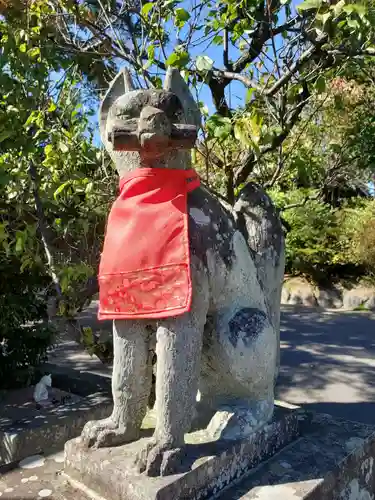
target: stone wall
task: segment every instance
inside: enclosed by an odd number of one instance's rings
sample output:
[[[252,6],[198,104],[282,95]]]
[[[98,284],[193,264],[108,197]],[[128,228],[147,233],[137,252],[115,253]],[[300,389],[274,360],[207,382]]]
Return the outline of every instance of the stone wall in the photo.
[[[304,278],[300,277],[293,277],[291,278],[286,278],[283,285],[281,301],[284,305],[296,305],[312,307],[318,307],[326,309],[361,310],[375,310],[375,288],[363,285],[357,285],[350,288],[345,288],[342,284],[332,285],[329,287],[320,287],[311,283]]]

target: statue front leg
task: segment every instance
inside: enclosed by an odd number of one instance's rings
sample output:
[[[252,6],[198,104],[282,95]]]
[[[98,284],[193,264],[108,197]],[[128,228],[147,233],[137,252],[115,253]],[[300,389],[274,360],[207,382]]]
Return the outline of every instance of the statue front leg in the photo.
[[[189,432],[194,414],[199,379],[203,332],[208,308],[208,286],[206,277],[203,273],[194,285],[194,297],[191,311],[179,317],[167,319],[160,322],[157,332],[157,343],[156,347],[157,359],[156,394],[156,418],[157,422],[154,436],[138,456],[137,460],[140,470],[151,476],[167,475],[175,472],[180,461],[185,433]]]
[[[147,410],[147,404],[152,382],[152,368],[149,356],[149,335],[146,321],[116,320],[113,324],[113,338],[114,358],[112,380],[112,390],[114,407],[112,414],[109,418],[97,421],[90,421],[85,425],[81,436],[85,445],[95,447],[104,447],[121,445],[138,439],[142,422]]]

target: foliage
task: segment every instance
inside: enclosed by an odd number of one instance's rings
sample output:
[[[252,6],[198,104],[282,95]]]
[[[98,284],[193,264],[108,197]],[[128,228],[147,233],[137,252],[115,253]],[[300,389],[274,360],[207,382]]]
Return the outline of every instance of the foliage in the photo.
[[[350,197],[361,191],[364,193],[368,192],[367,183],[372,179],[375,172],[375,150],[372,138],[375,132],[375,115],[374,111],[375,87],[371,81],[362,82],[358,79],[350,78],[335,78],[329,83],[325,92],[319,96],[307,107],[304,118],[295,128],[283,145],[282,156],[283,168],[276,180],[280,187],[286,190],[301,187],[319,189],[328,203],[336,205],[340,199]],[[262,173],[264,182],[271,174],[265,167]],[[269,158],[270,165],[277,163],[278,158]]]
[[[20,262],[13,257],[6,258],[5,253],[0,254],[0,272],[2,277],[0,285],[0,308],[1,312],[0,325],[0,389],[13,388],[28,384],[32,378],[34,368],[38,366],[46,357],[47,350],[53,340],[53,330],[47,323],[46,298],[45,289],[48,283],[45,277],[29,272],[19,273]]]
[[[159,0],[152,2],[101,0],[20,0],[1,4],[0,101],[0,262],[4,263],[2,279],[8,280],[15,273],[25,280],[37,276],[36,289],[41,278],[49,294],[58,296],[61,314],[70,318],[88,301],[96,289],[95,277],[106,215],[115,190],[116,178],[106,158],[93,144],[93,133],[89,113],[92,103],[84,92],[104,89],[119,66],[129,66],[140,86],[159,87],[168,65],[179,68],[200,104],[204,125],[193,161],[210,185],[232,203],[247,180],[256,180],[271,190],[292,230],[288,234],[288,264],[290,271],[319,272],[350,261],[356,266],[373,266],[364,254],[370,255],[372,222],[357,223],[356,228],[362,227],[368,243],[354,252],[341,229],[346,226],[348,236],[351,217],[364,217],[365,209],[356,205],[343,207],[343,200],[349,194],[331,196],[337,187],[365,184],[373,172],[374,98],[371,65],[375,52],[373,44],[375,23],[374,6],[369,2],[306,0],[296,8],[291,0],[192,1],[188,4],[180,0]],[[98,94],[89,94],[96,107]]]
[[[278,207],[283,211],[282,216],[290,226],[286,239],[286,271],[292,273],[304,273],[315,277],[334,264],[337,252],[337,246],[338,226],[335,212],[329,205],[322,203],[318,200],[309,200],[305,203],[306,198],[315,194],[309,190],[301,189],[284,193],[274,190],[269,193]],[[286,205],[293,207],[294,203],[296,207],[285,210]]]
[[[36,3],[20,16],[8,12],[7,18],[0,18],[1,49],[0,61],[0,261],[2,268],[2,283],[14,283],[16,288],[9,291],[9,300],[14,300],[14,307],[19,310],[13,323],[8,303],[9,313],[3,315],[0,339],[6,339],[7,349],[13,349],[17,359],[7,357],[10,363],[36,364],[44,357],[49,338],[44,327],[24,326],[25,321],[37,322],[45,317],[38,296],[56,296],[59,302],[59,312],[65,317],[73,317],[91,298],[97,289],[96,273],[107,211],[114,194],[116,179],[106,157],[93,145],[93,132],[90,123],[90,109],[82,91],[82,76],[76,65],[60,54],[55,45],[49,42],[42,16]],[[5,364],[2,370],[12,370],[13,364]]]
[[[16,255],[21,261],[21,271],[37,268],[52,277],[58,295],[73,309],[80,308],[81,298],[85,299],[85,286],[95,274],[104,226],[105,215],[112,196],[115,179],[102,154],[93,144],[89,123],[89,110],[82,103],[82,94],[79,87],[80,74],[74,66],[66,66],[66,61],[42,39],[40,33],[44,28],[38,12],[33,12],[27,16],[29,31],[24,30],[25,19],[9,19],[1,21],[2,49],[0,85],[3,91],[0,107],[0,179],[3,192],[1,212],[3,251]],[[53,70],[60,70],[58,75],[50,75]],[[12,221],[7,217],[11,211]]]
[[[368,274],[374,275],[375,271],[375,200],[352,200],[351,203],[346,203],[340,212],[338,219],[338,223],[340,227],[340,252],[341,260],[364,268]]]
[[[278,190],[270,190],[270,195],[282,213],[282,217],[290,227],[286,237],[286,271],[295,274],[303,273],[318,281],[343,275],[354,278],[365,274],[369,275],[375,272],[375,201],[371,199],[352,198],[348,200],[339,208],[335,208],[317,198],[317,191],[302,188],[284,193]]]
[[[221,172],[226,184],[225,191],[230,202],[234,202],[234,193],[254,172],[268,153],[279,150],[301,117],[304,109],[314,96],[325,92],[328,82],[333,78],[367,63],[375,54],[373,43],[375,22],[374,7],[371,2],[353,2],[346,0],[332,3],[321,0],[306,0],[296,7],[291,0],[277,0],[271,3],[258,0],[193,1],[188,4],[181,0],[159,0],[152,2],[100,0],[77,2],[69,0],[32,0],[31,10],[40,20],[61,59],[75,61],[90,81],[104,87],[104,80],[109,79],[116,65],[128,65],[141,85],[160,87],[162,76],[168,66],[178,67],[199,99],[206,104],[201,106],[205,116],[204,139],[208,144],[207,150],[214,151],[217,145],[226,150],[229,143],[235,145],[226,156],[226,168]],[[211,100],[216,108],[213,114],[206,105]],[[275,176],[282,169],[280,161],[275,167]],[[220,169],[211,158],[210,165]]]

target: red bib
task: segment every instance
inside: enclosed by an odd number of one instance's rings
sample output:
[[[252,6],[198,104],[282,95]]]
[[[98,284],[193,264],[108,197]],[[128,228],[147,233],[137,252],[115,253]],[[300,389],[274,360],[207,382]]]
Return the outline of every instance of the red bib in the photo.
[[[120,179],[120,195],[114,203],[109,215],[99,269],[99,295],[100,301],[98,319],[162,318],[180,315],[190,310],[192,295],[188,230],[187,193],[201,185],[195,170],[184,170],[153,168],[140,168]]]

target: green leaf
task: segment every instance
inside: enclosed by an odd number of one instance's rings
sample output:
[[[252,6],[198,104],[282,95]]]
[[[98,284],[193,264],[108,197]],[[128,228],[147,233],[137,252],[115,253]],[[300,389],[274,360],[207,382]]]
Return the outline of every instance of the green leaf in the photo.
[[[254,88],[248,88],[246,94],[246,103],[247,105],[250,101],[251,102],[253,94],[256,89]]]
[[[327,12],[323,14],[319,14],[315,17],[322,22],[323,26],[325,25],[328,20],[331,16],[331,12]]]
[[[34,123],[35,119],[36,119],[37,113],[36,111],[33,111],[29,116],[26,121],[24,125],[25,129],[26,128],[33,123]]]
[[[181,68],[187,65],[190,59],[188,52],[184,51],[176,51],[171,54],[168,58],[166,62],[167,66],[178,67],[176,68]]]
[[[23,232],[17,232],[16,237],[16,242],[15,251],[18,253],[22,252],[24,248],[25,238],[25,233]]]
[[[33,48],[28,51],[28,55],[32,58],[34,58],[40,55],[40,49],[39,47],[35,47]]]
[[[51,101],[49,106],[48,108],[48,112],[52,112],[56,110],[57,108],[56,104],[52,101]]]
[[[181,8],[178,8],[174,10],[176,20],[180,22],[184,22],[184,23],[190,19],[190,15],[185,9]]]
[[[365,16],[367,14],[368,10],[366,6],[362,4],[347,4],[349,5],[345,5],[342,10],[347,13],[350,14],[354,12],[358,14],[361,17]]]
[[[59,186],[54,193],[54,198],[56,201],[58,197],[65,189],[65,188],[71,185],[71,181],[69,180]]]
[[[10,137],[12,134],[13,133],[12,130],[5,130],[1,132],[0,133],[0,143],[1,143]]]
[[[210,134],[217,138],[221,140],[225,140],[231,133],[233,129],[231,119],[226,117],[223,117],[219,115],[212,115],[207,121],[206,125],[208,130]]]
[[[348,19],[347,24],[350,27],[354,29],[355,29],[355,30],[360,28],[360,26],[359,22],[355,19]]]
[[[298,5],[297,8],[300,11],[316,9],[318,9],[320,8],[322,4],[322,0],[303,0],[305,1],[301,3],[303,4]]]
[[[318,77],[315,83],[315,87],[318,93],[323,93],[326,89],[326,81],[324,77],[322,75]]]
[[[148,17],[147,16],[154,6],[154,4],[153,2],[149,2],[145,4],[144,4],[142,8],[141,13],[144,17]]]
[[[345,0],[340,0],[337,4],[332,7],[332,9],[334,12],[335,17],[338,17],[342,11],[345,6]]]
[[[51,155],[54,151],[54,146],[51,144],[47,144],[44,149],[45,154],[47,157]]]
[[[19,46],[19,51],[23,53],[26,53],[27,49],[27,44],[23,43]]]
[[[155,46],[153,45],[149,45],[147,49],[148,58],[153,61],[155,56]]]
[[[206,56],[198,56],[196,59],[196,67],[198,71],[209,71],[212,69],[214,62],[210,57]]]
[[[60,141],[58,146],[59,146],[60,151],[63,153],[67,153],[69,151],[69,147],[62,141]]]
[[[217,35],[212,39],[212,43],[215,45],[221,45],[223,42],[223,36],[219,35]]]

